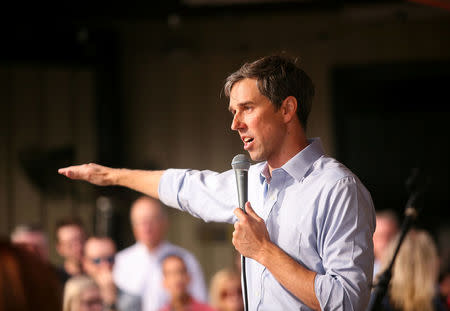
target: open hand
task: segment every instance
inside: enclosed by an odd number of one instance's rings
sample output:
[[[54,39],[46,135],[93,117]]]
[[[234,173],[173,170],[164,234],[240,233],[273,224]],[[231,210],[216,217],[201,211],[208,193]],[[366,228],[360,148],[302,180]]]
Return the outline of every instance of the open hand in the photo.
[[[113,175],[114,169],[96,164],[92,163],[87,164],[79,165],[59,169],[58,173],[63,175],[71,179],[78,180],[84,180],[96,185],[102,186],[115,185]]]

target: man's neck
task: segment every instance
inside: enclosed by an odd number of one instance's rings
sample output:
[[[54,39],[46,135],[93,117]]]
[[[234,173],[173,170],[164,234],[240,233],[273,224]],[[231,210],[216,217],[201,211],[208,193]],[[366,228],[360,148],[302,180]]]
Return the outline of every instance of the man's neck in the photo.
[[[291,138],[285,145],[287,147],[282,147],[276,155],[277,156],[267,160],[270,176],[272,176],[272,172],[274,169],[282,167],[286,163],[292,158],[309,145],[307,138],[303,135],[297,135]]]
[[[153,245],[142,243],[146,248],[149,253],[154,254],[160,247],[163,243],[163,241],[161,241],[157,244]]]

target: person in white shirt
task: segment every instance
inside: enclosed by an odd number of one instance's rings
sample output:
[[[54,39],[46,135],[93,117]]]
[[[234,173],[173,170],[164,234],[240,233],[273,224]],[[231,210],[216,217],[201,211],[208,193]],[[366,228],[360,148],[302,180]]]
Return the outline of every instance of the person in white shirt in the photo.
[[[131,222],[134,235],[137,242],[133,245],[119,252],[116,256],[116,260],[113,271],[113,277],[118,288],[128,293],[141,296],[142,300],[142,311],[149,311],[158,310],[169,301],[170,297],[162,285],[162,271],[160,263],[161,259],[171,253],[175,253],[182,257],[186,264],[189,272],[192,278],[188,291],[195,299],[203,302],[207,301],[206,289],[201,268],[194,256],[186,250],[180,247],[174,245],[164,240],[168,225],[168,220],[167,216],[162,208],[160,201],[147,197],[141,197],[133,203],[130,214]]]

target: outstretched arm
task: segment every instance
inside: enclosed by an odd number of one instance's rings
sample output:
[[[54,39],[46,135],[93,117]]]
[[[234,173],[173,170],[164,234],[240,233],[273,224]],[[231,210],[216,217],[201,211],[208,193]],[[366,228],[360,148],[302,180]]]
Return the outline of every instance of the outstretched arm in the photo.
[[[92,163],[88,164],[78,165],[59,169],[58,173],[75,180],[83,180],[99,186],[107,186],[116,185],[126,187],[158,199],[158,191],[159,183],[164,171],[151,171],[141,170],[119,169],[107,167]]]

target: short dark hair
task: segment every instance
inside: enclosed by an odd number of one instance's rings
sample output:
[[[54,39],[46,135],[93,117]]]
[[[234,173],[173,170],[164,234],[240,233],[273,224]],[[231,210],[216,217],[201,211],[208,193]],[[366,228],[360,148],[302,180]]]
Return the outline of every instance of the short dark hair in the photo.
[[[182,256],[182,255],[177,252],[171,252],[162,256],[159,260],[160,264],[162,264],[166,259],[171,258],[176,258],[183,262],[185,265],[185,261]]]
[[[296,64],[297,60],[289,57],[278,55],[274,55],[261,58],[251,63],[246,63],[238,70],[227,77],[224,87],[224,92],[227,97],[230,97],[231,90],[234,84],[246,78],[256,79],[258,88],[261,94],[265,96],[270,100],[277,110],[281,107],[283,100],[290,96],[296,97],[298,104],[297,111],[297,115],[301,125],[306,129],[307,121],[312,105],[312,100],[314,96],[314,86],[309,76],[300,68]]]
[[[169,253],[165,255],[160,259],[161,270],[165,261],[170,258],[175,258],[182,262],[185,268],[186,272],[188,272],[189,274],[187,266],[185,261],[181,255],[177,253]]]
[[[75,226],[79,228],[80,228],[81,231],[85,232],[85,228],[82,221],[79,218],[75,217],[69,217],[67,218],[61,219],[56,223],[55,230],[55,236],[57,241],[59,242],[58,232],[62,227],[71,226]]]

